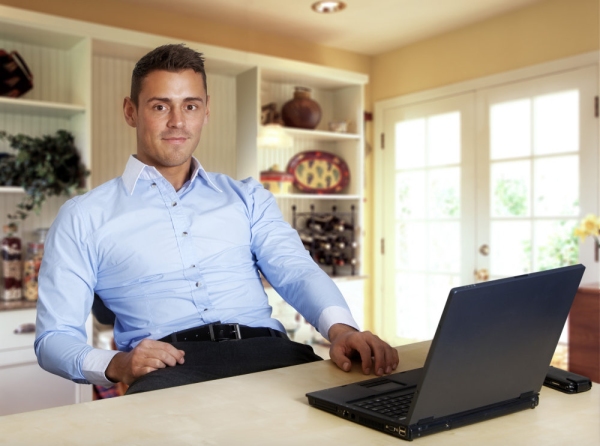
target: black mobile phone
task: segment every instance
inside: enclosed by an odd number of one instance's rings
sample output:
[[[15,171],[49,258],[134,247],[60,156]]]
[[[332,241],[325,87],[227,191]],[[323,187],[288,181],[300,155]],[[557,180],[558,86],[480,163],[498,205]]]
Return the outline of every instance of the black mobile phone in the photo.
[[[551,366],[550,366],[546,377],[544,381],[544,385],[559,391],[569,394],[579,393],[587,391],[591,389],[592,384],[590,379],[584,376],[570,372]]]

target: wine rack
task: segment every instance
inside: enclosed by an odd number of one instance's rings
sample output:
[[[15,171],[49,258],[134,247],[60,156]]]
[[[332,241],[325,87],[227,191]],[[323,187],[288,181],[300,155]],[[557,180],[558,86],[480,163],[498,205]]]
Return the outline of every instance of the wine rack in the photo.
[[[310,212],[297,212],[296,206],[292,205],[292,216],[293,226],[298,232],[303,244],[317,264],[331,276],[356,275],[357,269],[357,261],[356,252],[358,244],[355,235],[356,208],[352,204],[350,212],[338,212],[336,206],[332,206],[331,212],[316,212],[314,204],[310,206]]]

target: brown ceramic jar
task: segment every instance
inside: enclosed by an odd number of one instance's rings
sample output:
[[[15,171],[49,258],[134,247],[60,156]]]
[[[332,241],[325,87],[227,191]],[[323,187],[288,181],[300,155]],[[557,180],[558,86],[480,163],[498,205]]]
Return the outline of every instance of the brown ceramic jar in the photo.
[[[321,109],[318,103],[311,98],[311,90],[304,87],[296,87],[294,93],[294,98],[283,105],[282,110],[282,116],[285,126],[290,127],[306,129],[315,129],[321,120]]]

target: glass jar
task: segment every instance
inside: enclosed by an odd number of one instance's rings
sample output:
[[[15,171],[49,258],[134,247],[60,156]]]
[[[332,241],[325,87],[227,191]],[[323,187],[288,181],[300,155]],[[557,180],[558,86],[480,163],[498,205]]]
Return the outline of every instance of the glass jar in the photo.
[[[38,237],[38,241],[28,243],[25,258],[23,262],[23,293],[26,300],[33,301],[38,300],[38,278],[44,250],[44,245],[47,229],[45,228],[41,228],[36,231]]]
[[[18,228],[15,223],[11,223],[3,227],[5,235],[1,242],[2,250],[3,289],[1,295],[2,299],[8,301],[22,299],[22,284],[21,277],[22,267],[21,262],[22,258],[21,249],[21,239],[16,235]]]

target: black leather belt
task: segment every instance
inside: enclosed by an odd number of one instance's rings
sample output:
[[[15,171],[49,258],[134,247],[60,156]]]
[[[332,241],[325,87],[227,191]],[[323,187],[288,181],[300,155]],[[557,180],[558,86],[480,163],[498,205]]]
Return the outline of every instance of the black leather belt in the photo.
[[[176,332],[162,338],[158,341],[167,342],[215,341],[216,342],[261,337],[275,337],[289,339],[286,334],[270,328],[262,327],[252,327],[236,324],[222,324],[218,322]]]

